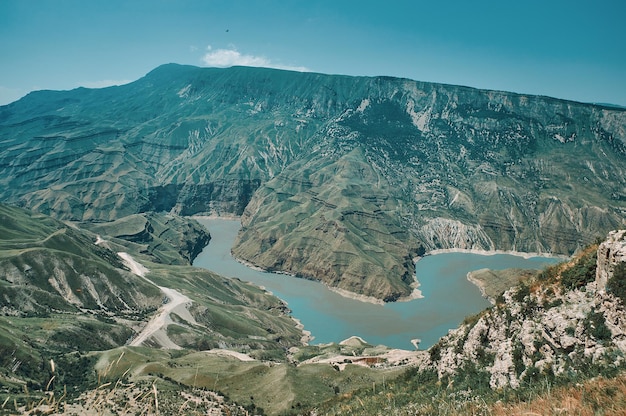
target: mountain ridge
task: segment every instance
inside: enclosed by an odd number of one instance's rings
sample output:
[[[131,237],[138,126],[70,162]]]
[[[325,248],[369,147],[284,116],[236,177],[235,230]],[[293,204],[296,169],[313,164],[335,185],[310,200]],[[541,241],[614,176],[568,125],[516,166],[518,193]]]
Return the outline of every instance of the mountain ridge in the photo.
[[[172,64],[156,68],[144,77],[129,84],[97,90],[35,93],[0,109],[0,199],[65,219],[95,221],[112,220],[139,212],[162,211],[179,215],[220,214],[242,215],[243,229],[233,252],[242,259],[259,267],[311,278],[350,291],[391,301],[411,293],[412,258],[420,252],[444,248],[496,249],[570,254],[590,243],[599,234],[622,226],[626,217],[626,111],[563,100],[386,77],[350,77],[246,67],[202,68]]]

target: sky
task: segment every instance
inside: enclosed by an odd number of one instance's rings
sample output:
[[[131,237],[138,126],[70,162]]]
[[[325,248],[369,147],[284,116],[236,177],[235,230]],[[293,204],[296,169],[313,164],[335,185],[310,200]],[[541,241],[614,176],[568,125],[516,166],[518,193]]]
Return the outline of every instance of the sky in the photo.
[[[429,0],[359,0],[71,0],[0,0],[0,106],[14,101],[33,90],[45,89],[64,90],[81,86],[96,88],[125,83],[138,79],[159,65],[172,62],[200,66],[225,67],[235,65],[263,66],[302,71],[361,76],[396,76],[417,80],[549,96],[585,102],[608,103],[626,106],[626,0]]]

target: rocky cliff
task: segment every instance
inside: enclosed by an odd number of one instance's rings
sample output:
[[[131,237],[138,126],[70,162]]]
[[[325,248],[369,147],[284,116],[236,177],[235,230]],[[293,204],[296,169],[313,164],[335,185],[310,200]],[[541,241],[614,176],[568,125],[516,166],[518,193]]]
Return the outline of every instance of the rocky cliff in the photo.
[[[596,287],[598,291],[605,291],[608,280],[613,276],[617,264],[626,262],[626,230],[621,230],[617,231],[612,231],[604,242],[598,247],[598,259],[596,275]]]
[[[69,220],[109,220],[153,210],[176,214],[219,213],[242,215],[244,228],[234,250],[236,255],[263,268],[285,271],[390,301],[411,293],[412,257],[419,251],[449,247],[509,250],[571,254],[604,233],[623,226],[626,210],[626,110],[548,98],[383,77],[350,77],[250,68],[212,69],[165,64],[134,83],[98,90],[40,91],[0,109],[0,199]]]
[[[571,261],[548,269],[529,281],[503,293],[494,307],[477,316],[467,319],[463,325],[451,332],[430,349],[430,359],[424,368],[435,368],[440,378],[461,374],[469,368],[478,372],[478,377],[494,389],[506,387],[518,388],[525,383],[532,383],[543,378],[573,380],[579,375],[583,378],[622,368],[626,362],[626,311],[623,299],[601,288],[595,278],[597,270],[602,279],[613,279],[613,274],[605,269],[607,248],[621,246],[625,231],[611,233],[608,239],[597,248],[593,247]],[[615,261],[626,261],[619,256]]]

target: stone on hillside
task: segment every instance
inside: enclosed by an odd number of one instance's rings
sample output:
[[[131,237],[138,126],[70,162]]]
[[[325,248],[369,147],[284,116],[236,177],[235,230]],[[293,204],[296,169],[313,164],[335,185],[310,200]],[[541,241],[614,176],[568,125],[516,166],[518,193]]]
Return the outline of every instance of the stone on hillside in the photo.
[[[616,265],[621,262],[626,262],[626,230],[616,230],[609,233],[607,240],[600,244],[598,248],[597,257],[596,282],[598,291],[605,291],[607,283],[610,278],[613,274]]]

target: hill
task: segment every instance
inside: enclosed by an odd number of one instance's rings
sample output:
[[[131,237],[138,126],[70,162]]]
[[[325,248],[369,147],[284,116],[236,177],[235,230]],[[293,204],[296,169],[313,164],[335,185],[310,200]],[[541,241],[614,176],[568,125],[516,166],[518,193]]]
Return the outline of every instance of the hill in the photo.
[[[185,348],[195,351],[217,348],[235,348],[258,358],[283,357],[287,348],[302,346],[303,334],[283,302],[259,288],[234,279],[227,279],[204,270],[185,265],[187,252],[183,251],[172,265],[159,260],[172,259],[178,247],[166,241],[180,242],[201,228],[195,221],[152,213],[125,221],[141,224],[137,229],[158,229],[158,224],[175,223],[178,227],[169,228],[158,245],[148,250],[140,243],[97,234],[38,213],[0,204],[0,382],[2,397],[20,396],[26,387],[32,390],[47,390],[46,384],[53,375],[59,387],[69,386],[79,392],[97,384],[93,367],[97,360],[97,351],[104,351],[128,345],[136,349],[158,352],[162,346],[176,351]],[[114,230],[122,219],[107,225],[98,224],[99,231]],[[146,217],[153,226],[143,224]]]
[[[418,366],[408,371],[401,377],[388,383],[386,390],[374,394],[369,388],[327,402],[318,411],[324,414],[384,414],[393,410],[394,414],[448,414],[453,415],[476,414],[596,414],[619,415],[626,409],[626,341],[626,230],[610,233],[606,241],[588,247],[571,260],[546,269],[501,294],[493,307],[471,317],[429,349],[427,358]]]
[[[77,414],[117,412],[173,413],[222,412],[226,414],[436,414],[506,414],[539,410],[548,414],[623,413],[626,400],[625,378],[626,336],[626,231],[611,232],[605,242],[584,248],[575,258],[531,275],[526,271],[507,271],[504,275],[512,284],[521,277],[521,283],[501,293],[501,285],[491,285],[501,274],[480,273],[480,278],[493,291],[495,306],[469,318],[427,351],[400,351],[367,344],[356,336],[338,344],[306,346],[282,303],[257,288],[186,266],[150,262],[146,254],[141,264],[132,258],[139,253],[111,256],[116,262],[113,271],[124,275],[130,281],[146,282],[167,297],[168,301],[140,315],[133,309],[110,310],[103,308],[53,309],[35,316],[15,308],[0,318],[0,412]],[[3,221],[2,260],[46,244],[65,229],[73,244],[56,244],[39,255],[45,259],[63,258],[64,246],[89,258],[89,252],[106,253],[108,243],[106,235],[93,244],[97,236],[41,215],[1,205]],[[157,330],[141,336],[167,309],[169,318]],[[2,286],[21,290],[15,281],[2,281]],[[108,224],[114,231],[118,222]],[[130,336],[125,343],[119,337]]]
[[[134,83],[99,90],[39,91],[0,109],[0,199],[63,219],[82,221],[116,220],[129,215],[155,211],[183,215],[210,213],[242,215],[243,228],[233,254],[264,269],[283,271],[391,302],[412,293],[414,256],[426,250],[450,247],[572,254],[603,234],[623,225],[626,206],[626,110],[540,97],[383,77],[347,77],[256,68],[211,69],[170,64],[161,66]]]

